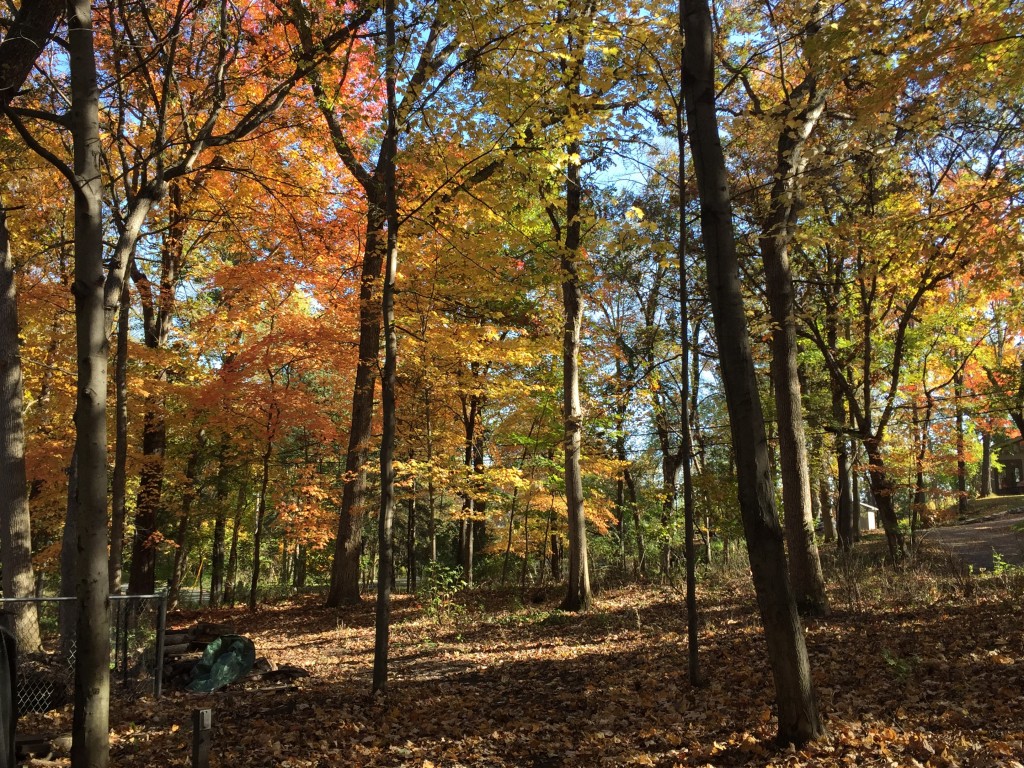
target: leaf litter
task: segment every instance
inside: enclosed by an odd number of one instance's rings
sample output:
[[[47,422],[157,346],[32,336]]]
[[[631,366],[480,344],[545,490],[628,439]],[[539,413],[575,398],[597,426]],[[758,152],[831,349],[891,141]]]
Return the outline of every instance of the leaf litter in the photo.
[[[428,616],[413,596],[395,596],[388,695],[369,695],[373,639],[373,604],[330,610],[312,596],[249,614],[242,610],[207,611],[203,615],[213,621],[229,621],[254,640],[260,655],[310,671],[289,691],[230,689],[211,695],[174,691],[157,701],[148,696],[127,701],[116,689],[111,714],[111,766],[128,768],[190,766],[191,710],[213,709],[212,767],[324,768],[335,766],[495,767],[558,768],[564,766],[910,766],[914,768],[1024,768],[1024,616],[1019,595],[973,594],[899,606],[885,600],[842,608],[806,626],[814,680],[829,732],[827,739],[799,748],[774,745],[775,720],[770,672],[750,589],[737,579],[728,587],[702,592],[701,659],[708,684],[694,689],[687,679],[685,609],[677,591],[651,586],[610,589],[598,595],[595,609],[578,616],[558,611],[554,592],[543,605],[523,604],[511,593],[468,591],[456,616]],[[66,711],[48,716],[51,728],[70,718]]]

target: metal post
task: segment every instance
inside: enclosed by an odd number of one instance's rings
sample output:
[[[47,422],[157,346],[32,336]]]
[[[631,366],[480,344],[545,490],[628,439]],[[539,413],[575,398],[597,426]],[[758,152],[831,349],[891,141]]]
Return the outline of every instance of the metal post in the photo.
[[[157,620],[156,654],[154,674],[154,695],[156,699],[160,699],[162,692],[162,681],[164,661],[164,651],[166,624],[167,602],[167,595],[165,591],[159,594],[159,604]]]
[[[209,768],[209,756],[211,740],[212,722],[212,709],[197,709],[192,712],[193,737],[192,742],[192,768]]]

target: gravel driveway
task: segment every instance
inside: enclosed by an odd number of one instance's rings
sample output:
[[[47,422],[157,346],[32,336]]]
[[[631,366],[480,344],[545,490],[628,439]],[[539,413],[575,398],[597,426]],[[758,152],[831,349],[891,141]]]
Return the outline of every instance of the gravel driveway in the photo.
[[[924,533],[924,541],[938,544],[944,547],[978,569],[983,568],[991,571],[993,567],[993,551],[998,552],[1006,562],[1018,565],[1024,565],[1024,532],[1014,530],[1014,527],[1024,524],[1024,512],[1016,512],[977,522],[932,529]]]

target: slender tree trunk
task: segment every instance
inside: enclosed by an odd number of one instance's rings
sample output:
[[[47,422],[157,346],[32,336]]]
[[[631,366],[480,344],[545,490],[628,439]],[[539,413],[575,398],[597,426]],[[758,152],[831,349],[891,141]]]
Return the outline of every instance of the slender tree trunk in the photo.
[[[123,285],[118,315],[116,355],[115,360],[115,391],[116,395],[115,416],[115,453],[112,480],[112,512],[109,559],[110,591],[113,595],[120,592],[121,587],[126,509],[128,434],[128,407],[127,372],[130,310],[129,284],[126,280]]]
[[[591,601],[586,523],[580,462],[583,420],[579,384],[579,361],[583,304],[578,262],[581,256],[582,236],[581,208],[582,200],[581,166],[579,161],[580,145],[574,141],[566,148],[569,158],[566,187],[566,229],[561,258],[564,323],[563,328],[563,397],[565,485],[568,521],[569,554],[568,593],[562,604],[564,610],[576,611],[588,609]]]
[[[183,487],[180,515],[174,541],[176,545],[174,555],[172,573],[168,589],[168,606],[174,606],[178,602],[181,585],[185,574],[188,551],[191,545],[188,539],[188,532],[192,521],[191,512],[195,500],[199,492],[196,486],[201,451],[205,441],[200,434],[198,445],[192,450],[186,463],[185,474],[185,483]]]
[[[954,387],[956,438],[957,464],[957,489],[958,515],[962,518],[967,515],[968,507],[966,450],[965,443],[965,426],[963,402],[963,372],[961,367],[954,375],[953,379]]]
[[[396,0],[385,0],[385,71],[387,126],[383,154],[390,159],[384,168],[387,222],[387,256],[382,296],[382,314],[385,332],[385,362],[382,380],[382,405],[383,427],[380,457],[381,494],[378,527],[379,564],[377,580],[377,598],[375,614],[375,634],[372,691],[384,693],[387,688],[390,629],[391,585],[394,558],[392,535],[395,480],[393,464],[397,423],[396,405],[397,335],[395,321],[395,282],[398,265],[398,233],[397,186],[395,162],[397,151],[397,114],[396,91],[397,61],[396,38]]]
[[[412,493],[407,502],[406,560],[407,573],[406,580],[406,588],[408,593],[414,593],[417,587],[416,582],[416,508],[415,487],[414,483]]]
[[[248,492],[247,482],[242,482],[239,487],[236,508],[233,523],[227,568],[223,602],[232,607],[236,600],[236,592],[239,536]]]
[[[982,432],[982,457],[979,482],[979,496],[983,498],[991,496],[993,492],[992,483],[992,442],[991,435],[988,431]]]
[[[225,434],[221,439],[218,458],[218,471],[215,483],[216,494],[215,505],[215,516],[211,557],[211,573],[210,606],[222,605],[224,593],[225,546],[227,516],[228,474],[227,454],[228,448],[228,439]]]
[[[0,559],[2,563],[2,583],[4,598],[32,597],[35,583],[32,561],[31,525],[25,456],[24,393],[20,351],[15,272],[6,220],[6,212],[0,205]],[[41,647],[38,616],[35,603],[12,604],[9,609],[13,616],[12,630],[17,642],[18,653],[36,653]]]
[[[681,442],[680,457],[683,479],[683,499],[686,572],[686,590],[688,657],[688,676],[692,686],[698,686],[704,683],[699,660],[699,621],[696,591],[695,510],[692,479],[693,447],[690,404],[691,396],[691,353],[689,271],[687,260],[687,192],[686,163],[685,96],[681,89],[676,101],[676,108],[677,184],[679,201],[677,222],[678,238],[677,249],[681,343],[680,400],[680,422]],[[681,1],[679,7],[679,23],[682,30],[684,10]],[[685,65],[680,57],[680,79]]]
[[[110,660],[107,537],[106,405],[108,344],[108,326],[105,322],[101,158],[97,79],[90,0],[68,0],[68,43],[72,101],[70,122],[74,148],[75,202],[75,279],[74,286],[78,369],[75,419],[78,453],[76,594],[78,599],[77,636],[71,759],[73,768],[107,768],[109,752],[108,706]]]
[[[267,506],[267,499],[270,474],[270,461],[273,453],[274,439],[278,417],[277,406],[272,404],[268,411],[266,430],[266,442],[261,464],[261,480],[253,539],[253,560],[249,594],[247,606],[250,611],[255,611],[257,603],[261,558],[261,549],[264,530],[264,524]]]
[[[721,357],[720,363],[728,407],[739,482],[739,499],[753,579],[765,632],[776,691],[779,725],[778,740],[782,743],[804,743],[825,734],[815,699],[803,631],[788,577],[783,539],[776,514],[769,465],[766,435],[739,282],[728,181],[715,110],[714,62],[711,14],[706,0],[682,0],[685,41],[684,76],[687,121],[701,205],[701,224],[707,264],[709,291]]]

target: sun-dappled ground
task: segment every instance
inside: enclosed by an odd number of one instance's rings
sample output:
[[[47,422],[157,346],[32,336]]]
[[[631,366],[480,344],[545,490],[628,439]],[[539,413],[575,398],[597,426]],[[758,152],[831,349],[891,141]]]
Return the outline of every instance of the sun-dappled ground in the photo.
[[[297,664],[312,673],[290,690],[227,690],[213,694],[170,693],[160,700],[117,701],[112,712],[112,766],[189,766],[190,712],[197,707],[214,710],[212,765],[293,768],[321,766],[720,766],[743,765],[1019,766],[1024,759],[1024,614],[1021,603],[1022,578],[1013,573],[978,579],[935,554],[908,571],[896,572],[861,557],[840,563],[828,555],[834,612],[806,628],[814,675],[830,737],[801,749],[775,747],[770,673],[745,572],[708,576],[702,585],[702,659],[709,684],[695,690],[686,679],[685,609],[679,592],[660,586],[609,588],[599,592],[594,609],[582,616],[559,612],[557,593],[471,591],[431,612],[412,596],[395,598],[388,697],[369,695],[373,634],[373,603],[341,610],[326,609],[314,598],[268,607],[252,616],[243,611],[207,612],[202,617],[232,623],[255,640],[257,652],[278,664]],[[175,617],[183,625],[195,620],[197,613]]]

